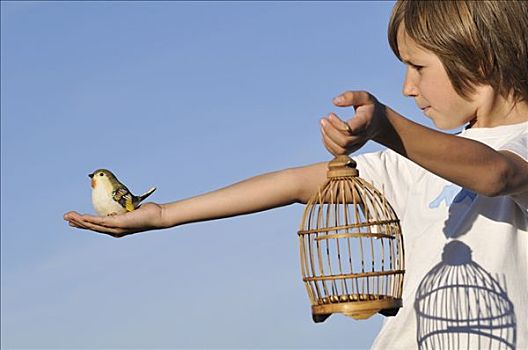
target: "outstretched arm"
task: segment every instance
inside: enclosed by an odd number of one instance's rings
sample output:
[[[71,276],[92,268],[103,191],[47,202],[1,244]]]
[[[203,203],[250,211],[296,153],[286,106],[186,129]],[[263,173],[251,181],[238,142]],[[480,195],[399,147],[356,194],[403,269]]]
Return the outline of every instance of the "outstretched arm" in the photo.
[[[308,167],[288,169],[256,176],[215,191],[187,199],[166,204],[163,207],[163,219],[165,226],[170,227],[187,223],[208,220],[217,219],[258,212],[299,202],[305,202],[308,195],[316,191],[318,187],[325,179],[325,163]]]
[[[166,228],[193,222],[203,221],[223,218],[252,213],[296,203],[305,203],[309,198],[324,182],[326,178],[326,163],[319,163],[308,166],[288,169],[256,176],[218,190],[186,199],[164,204],[146,203],[138,209],[126,214],[104,217],[84,215],[74,212],[67,213],[64,217],[73,227],[87,229],[120,237],[137,232]]]

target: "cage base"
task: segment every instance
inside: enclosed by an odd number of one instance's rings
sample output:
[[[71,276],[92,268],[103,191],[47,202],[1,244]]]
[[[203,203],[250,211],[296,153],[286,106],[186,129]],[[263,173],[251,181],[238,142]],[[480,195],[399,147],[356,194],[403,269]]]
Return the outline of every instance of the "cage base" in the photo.
[[[346,316],[351,317],[357,320],[367,319],[379,312],[380,313],[386,316],[395,316],[402,304],[402,299],[399,298],[386,297],[382,299],[359,301],[337,303],[318,305],[312,305],[312,318],[315,323],[323,322],[334,313],[341,313]]]

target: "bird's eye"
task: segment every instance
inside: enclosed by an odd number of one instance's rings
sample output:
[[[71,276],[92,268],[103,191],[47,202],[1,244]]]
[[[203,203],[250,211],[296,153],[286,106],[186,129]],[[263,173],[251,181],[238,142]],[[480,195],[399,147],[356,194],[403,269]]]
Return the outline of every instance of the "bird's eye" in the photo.
[[[99,173],[100,176],[104,176],[104,173],[100,172],[102,173]]]

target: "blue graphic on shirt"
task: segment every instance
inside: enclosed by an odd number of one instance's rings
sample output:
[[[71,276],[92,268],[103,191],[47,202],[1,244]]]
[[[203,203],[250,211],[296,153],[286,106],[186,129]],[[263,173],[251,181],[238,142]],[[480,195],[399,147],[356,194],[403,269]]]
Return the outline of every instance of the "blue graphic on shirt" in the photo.
[[[443,201],[448,208],[453,203],[460,203],[468,197],[472,203],[476,197],[476,193],[470,191],[464,188],[464,189],[459,186],[452,184],[445,186],[439,195],[429,204],[429,208],[438,208]]]

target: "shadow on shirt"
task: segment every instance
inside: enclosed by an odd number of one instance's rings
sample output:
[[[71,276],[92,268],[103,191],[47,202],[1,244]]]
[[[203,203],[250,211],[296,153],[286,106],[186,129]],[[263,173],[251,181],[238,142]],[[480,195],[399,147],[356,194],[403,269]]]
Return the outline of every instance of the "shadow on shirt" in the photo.
[[[495,278],[472,259],[471,249],[465,244],[459,241],[452,241],[443,248],[442,261],[430,270],[420,284],[417,291],[414,306],[417,319],[417,342],[419,349],[516,349],[516,318],[513,305],[507,294],[505,281],[501,282]]]
[[[449,238],[458,238],[465,234],[472,228],[473,224],[478,216],[483,216],[495,222],[504,222],[523,230],[528,230],[528,222],[527,218],[521,209],[517,206],[513,200],[509,200],[507,196],[503,198],[497,197],[493,198],[480,195],[455,185],[447,185],[441,195],[437,197],[434,201],[429,204],[430,208],[438,207],[439,203],[443,200],[449,207],[448,217],[444,223],[443,231],[445,236]]]

